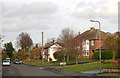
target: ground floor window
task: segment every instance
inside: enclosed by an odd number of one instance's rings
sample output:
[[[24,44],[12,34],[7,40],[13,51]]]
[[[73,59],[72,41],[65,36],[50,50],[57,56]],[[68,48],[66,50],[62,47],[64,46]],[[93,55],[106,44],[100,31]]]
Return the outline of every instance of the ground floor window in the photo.
[[[83,50],[82,53],[83,56],[89,56],[89,50]]]

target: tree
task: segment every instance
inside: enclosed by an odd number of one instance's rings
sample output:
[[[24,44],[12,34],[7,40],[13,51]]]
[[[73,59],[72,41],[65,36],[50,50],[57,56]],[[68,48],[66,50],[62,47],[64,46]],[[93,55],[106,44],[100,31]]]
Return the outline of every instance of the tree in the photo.
[[[13,47],[12,43],[10,42],[6,44],[4,44],[5,50],[5,54],[6,52],[7,56],[12,57],[13,56],[13,52],[15,49]]]
[[[63,52],[61,53],[64,53],[64,61],[65,63],[65,58],[67,55],[67,63],[69,63],[69,58],[72,53],[72,49],[71,51],[72,47],[72,43],[71,45],[73,38],[74,40],[74,35],[73,31],[68,28],[65,28],[65,30],[64,28],[59,36],[58,41],[61,45],[62,43],[63,49],[62,50]]]
[[[41,54],[41,46],[40,48],[36,48],[32,50],[31,49],[30,55],[31,53],[31,58],[36,59],[37,58],[39,59],[38,60],[41,58],[40,54]],[[39,58],[37,57],[40,57],[40,58]]]
[[[19,34],[18,39],[17,37],[18,41],[17,39],[18,43],[17,41],[17,46],[21,47],[22,50],[23,48],[25,52],[26,48],[30,48],[33,44],[33,43],[32,39],[31,39],[29,34],[25,32],[21,32],[23,33]]]
[[[110,34],[112,35],[107,35],[106,40],[105,38],[104,43],[106,46],[107,47],[112,50],[113,54],[113,60],[115,60],[116,53],[118,50],[118,39],[116,34]]]
[[[19,35],[18,40],[18,46],[19,46],[23,49],[29,47],[30,47],[34,44],[33,43],[32,39],[31,39],[29,34],[24,32],[23,32]]]
[[[26,59],[25,55],[26,56],[23,50],[24,49],[20,50],[19,50],[16,55],[17,57],[16,58],[21,60],[25,60]]]
[[[5,61],[7,57],[8,57],[6,53],[2,53],[2,62],[4,59]]]
[[[65,51],[63,51],[57,51],[54,53],[53,54],[55,58],[56,59],[58,60],[56,61],[63,61],[63,59],[64,53],[61,53]]]
[[[38,44],[37,43],[33,49],[38,48]]]
[[[76,57],[76,64],[78,64],[78,57],[80,49],[79,39],[78,41],[75,37],[75,39],[73,39],[72,44],[72,50],[74,53]]]

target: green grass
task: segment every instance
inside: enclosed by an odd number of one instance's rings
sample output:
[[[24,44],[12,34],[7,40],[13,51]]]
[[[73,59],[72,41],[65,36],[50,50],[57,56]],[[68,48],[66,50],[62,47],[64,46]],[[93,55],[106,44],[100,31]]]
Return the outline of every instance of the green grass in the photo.
[[[60,61],[58,61],[51,63],[53,62],[44,61],[44,64],[42,65],[42,62],[34,62],[30,64],[32,65],[41,66],[49,66],[56,65],[60,65]],[[87,62],[93,62],[97,60],[87,59],[78,59],[79,64],[80,63]],[[69,61],[69,65],[70,64],[76,63],[76,59],[73,59]]]
[[[100,69],[99,66],[99,62],[96,62],[92,63],[82,64],[76,65],[64,66],[56,67],[56,69],[61,69],[69,71],[78,72],[88,71],[99,70]],[[111,64],[110,63],[106,64],[102,64],[102,68],[113,68],[115,67]],[[119,68],[120,66],[120,65],[118,66]]]
[[[94,62],[98,60],[89,59],[85,58],[87,59],[78,59],[79,64],[80,63],[87,62]],[[71,63],[69,64],[76,63],[76,59],[72,59],[72,61],[71,59],[69,63]]]
[[[42,62],[35,62],[31,63],[31,65],[42,66],[46,66],[59,65],[61,63],[59,62],[52,62],[54,63],[50,62],[44,61],[43,65]]]
[[[104,77],[115,78],[120,78],[120,75],[98,75],[96,76]]]

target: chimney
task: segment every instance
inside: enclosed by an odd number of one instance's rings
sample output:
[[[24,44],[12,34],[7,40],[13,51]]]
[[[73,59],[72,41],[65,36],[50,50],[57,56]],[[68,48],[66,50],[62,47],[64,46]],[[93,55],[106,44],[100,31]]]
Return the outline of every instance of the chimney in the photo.
[[[92,31],[95,30],[94,26],[93,28],[92,26],[90,30]]]
[[[78,35],[80,35],[80,32],[78,32]]]

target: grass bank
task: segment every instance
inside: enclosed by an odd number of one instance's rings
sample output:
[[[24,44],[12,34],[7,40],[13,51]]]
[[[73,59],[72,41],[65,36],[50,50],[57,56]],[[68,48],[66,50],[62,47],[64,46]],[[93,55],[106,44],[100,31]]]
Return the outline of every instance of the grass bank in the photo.
[[[60,69],[69,71],[78,72],[88,71],[99,70],[100,69],[99,64],[99,62],[96,62],[92,63],[82,64],[76,65],[64,66],[56,67],[56,69]],[[102,69],[105,68],[115,68],[111,63],[106,63],[108,64],[102,64]],[[116,68],[120,68],[120,64],[116,67]]]
[[[52,62],[44,61],[44,64],[42,65],[42,62],[32,62],[31,65],[41,66],[49,66],[56,65],[60,65],[60,61]],[[89,62],[95,62],[97,60],[89,59],[78,59],[79,64],[80,63]],[[76,59],[73,59],[69,61],[69,64],[75,64],[76,63]],[[68,63],[67,62],[67,64],[68,64]]]

